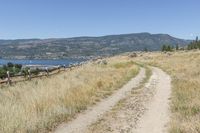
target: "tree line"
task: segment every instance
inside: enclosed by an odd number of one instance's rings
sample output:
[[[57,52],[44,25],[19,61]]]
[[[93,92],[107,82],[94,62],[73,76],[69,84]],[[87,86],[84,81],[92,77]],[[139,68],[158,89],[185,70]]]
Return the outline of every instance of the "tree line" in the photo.
[[[187,47],[188,50],[196,49],[200,49],[200,41],[196,40],[196,41],[191,42]]]
[[[178,43],[175,47],[171,45],[163,45],[161,49],[162,52],[166,51],[169,52],[176,50],[180,50],[179,49]]]
[[[0,66],[0,78],[3,79],[7,77],[7,71],[9,71],[11,76],[13,76],[17,74],[23,74],[24,76],[28,75],[28,71],[30,68],[28,67],[22,68],[22,65],[20,64],[14,64],[10,62],[6,63],[8,64],[2,66],[1,68]],[[36,75],[39,74],[40,70],[38,68],[34,70],[31,70],[32,73]]]
[[[169,51],[170,52],[176,50],[187,50],[200,49],[200,40],[199,42],[198,37],[196,37],[196,40],[195,40],[190,43],[185,47],[180,48],[178,47],[180,46],[176,45],[175,49],[174,46],[170,45],[163,45],[161,49],[161,51]]]
[[[198,36],[197,36],[195,41],[192,41],[189,45],[188,43],[187,49],[189,50],[196,49],[200,49],[200,42],[198,38]]]

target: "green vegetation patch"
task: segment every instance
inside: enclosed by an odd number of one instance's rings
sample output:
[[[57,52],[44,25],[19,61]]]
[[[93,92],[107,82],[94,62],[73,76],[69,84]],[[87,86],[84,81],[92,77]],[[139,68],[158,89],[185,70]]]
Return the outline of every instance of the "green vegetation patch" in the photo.
[[[123,68],[130,67],[135,63],[132,61],[128,61],[130,62],[122,62],[114,64],[113,65],[114,68],[118,69]]]

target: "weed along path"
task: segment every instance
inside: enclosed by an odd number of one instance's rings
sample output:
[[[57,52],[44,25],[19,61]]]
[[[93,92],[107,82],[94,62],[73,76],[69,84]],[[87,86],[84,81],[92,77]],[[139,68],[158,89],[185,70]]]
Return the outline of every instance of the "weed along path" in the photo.
[[[95,105],[84,112],[79,114],[75,119],[65,124],[61,124],[55,131],[55,133],[82,133],[86,132],[87,128],[93,123],[94,123],[99,119],[108,111],[112,109],[120,100],[124,98],[130,93],[132,89],[139,86],[141,81],[145,78],[145,71],[142,67],[138,75],[132,79],[125,85],[120,89],[115,92],[110,96],[108,98],[104,99]]]
[[[170,83],[171,81],[169,76],[161,70],[157,68],[152,68],[152,74],[150,78],[147,83],[146,83],[141,87],[132,90],[132,92],[127,97],[122,100],[111,110],[105,113],[103,117],[93,124],[87,129],[86,133],[166,133],[166,125],[169,119],[169,101],[171,89]]]

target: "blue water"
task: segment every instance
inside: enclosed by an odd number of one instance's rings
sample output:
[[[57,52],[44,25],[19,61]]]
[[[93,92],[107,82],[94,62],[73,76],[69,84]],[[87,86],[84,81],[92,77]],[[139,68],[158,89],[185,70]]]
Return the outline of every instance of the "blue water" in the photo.
[[[36,65],[49,66],[53,66],[64,65],[68,66],[70,64],[79,63],[85,61],[82,59],[63,59],[49,60],[50,59],[46,60],[36,60],[38,59],[30,60],[20,59],[14,60],[0,59],[0,65],[4,65],[8,63],[9,62],[16,64],[29,65]]]

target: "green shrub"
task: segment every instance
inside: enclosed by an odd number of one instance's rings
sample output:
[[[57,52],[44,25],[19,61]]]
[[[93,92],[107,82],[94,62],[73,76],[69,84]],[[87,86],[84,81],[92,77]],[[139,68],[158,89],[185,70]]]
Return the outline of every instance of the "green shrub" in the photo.
[[[0,68],[0,78],[5,78],[6,76],[6,70],[4,68]]]

